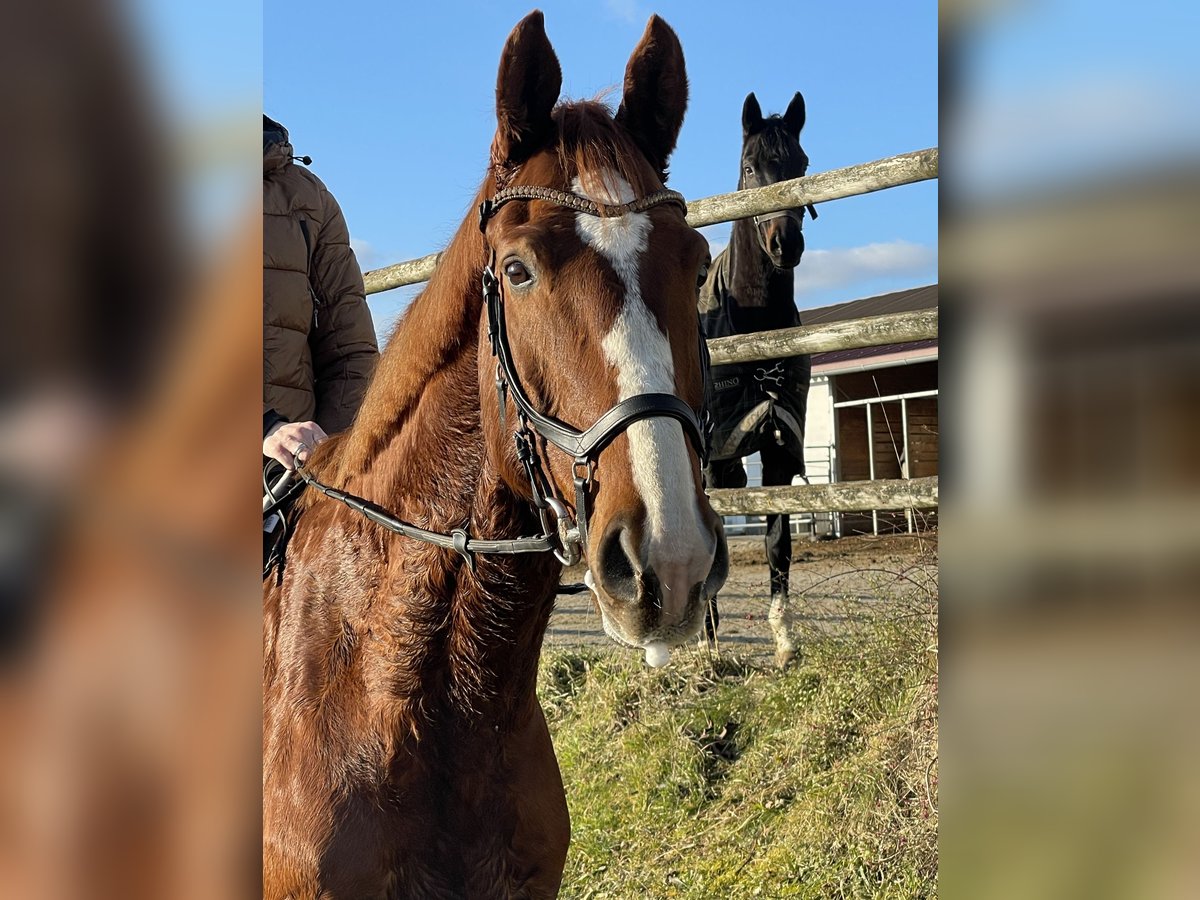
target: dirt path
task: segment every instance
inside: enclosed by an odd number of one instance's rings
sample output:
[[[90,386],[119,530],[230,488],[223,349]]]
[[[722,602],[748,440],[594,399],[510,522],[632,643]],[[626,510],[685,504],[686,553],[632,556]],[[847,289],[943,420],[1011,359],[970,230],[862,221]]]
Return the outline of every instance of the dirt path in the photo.
[[[937,536],[933,535],[856,536],[818,543],[794,538],[790,593],[799,631],[809,627],[836,628],[844,624],[848,604],[884,602],[913,591],[936,590],[937,566]],[[762,537],[730,538],[731,573],[720,596],[721,645],[743,656],[770,659],[775,648],[766,616],[771,595]],[[617,647],[604,634],[591,592],[559,595],[546,637],[547,645]],[[583,570],[578,567],[564,571],[563,584],[582,582]]]

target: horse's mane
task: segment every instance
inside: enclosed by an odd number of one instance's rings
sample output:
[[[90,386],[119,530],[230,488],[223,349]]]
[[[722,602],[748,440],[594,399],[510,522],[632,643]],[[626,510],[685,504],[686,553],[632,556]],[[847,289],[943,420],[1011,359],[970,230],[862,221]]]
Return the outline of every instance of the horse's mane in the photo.
[[[476,333],[463,327],[467,318],[477,318],[481,302],[479,286],[469,287],[469,280],[478,280],[484,251],[483,239],[473,216],[468,215],[439,259],[438,264],[425,289],[412,302],[389,338],[351,429],[322,444],[313,458],[311,470],[332,476],[334,484],[345,484],[348,478],[367,469],[371,461],[411,416],[423,391],[431,378],[463,349],[463,341],[474,341]],[[471,207],[475,210],[493,179],[489,175]]]
[[[509,170],[490,168],[467,214],[442,256],[425,289],[414,299],[391,335],[352,428],[322,444],[309,466],[312,471],[339,484],[365,470],[415,412],[424,389],[434,375],[465,350],[474,350],[482,304],[480,277],[485,260],[485,245],[474,214],[481,201],[506,185],[519,183],[523,166]],[[625,179],[640,197],[660,188],[653,170],[632,138],[614,120],[610,108],[595,99],[560,103],[553,112],[555,127],[550,146],[565,182],[554,186],[565,190],[574,176],[586,177],[588,173],[615,172]]]

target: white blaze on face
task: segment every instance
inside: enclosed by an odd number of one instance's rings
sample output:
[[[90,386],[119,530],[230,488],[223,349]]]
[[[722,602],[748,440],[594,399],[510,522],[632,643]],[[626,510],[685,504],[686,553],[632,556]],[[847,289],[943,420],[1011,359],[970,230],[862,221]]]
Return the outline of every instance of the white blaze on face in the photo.
[[[706,578],[715,550],[715,540],[703,524],[695,492],[686,439],[680,423],[666,418],[653,418],[633,423],[627,430],[634,484],[645,504],[648,517],[641,548],[664,588],[664,607],[686,604],[689,589]],[[626,292],[621,311],[602,345],[607,360],[617,371],[619,401],[641,393],[676,393],[671,345],[642,298],[639,269],[653,227],[648,213],[628,213],[618,218],[601,218],[577,212],[575,229],[585,244],[603,255],[613,267]],[[574,180],[573,191],[610,206],[636,200],[632,187],[620,176],[607,171],[597,179]]]

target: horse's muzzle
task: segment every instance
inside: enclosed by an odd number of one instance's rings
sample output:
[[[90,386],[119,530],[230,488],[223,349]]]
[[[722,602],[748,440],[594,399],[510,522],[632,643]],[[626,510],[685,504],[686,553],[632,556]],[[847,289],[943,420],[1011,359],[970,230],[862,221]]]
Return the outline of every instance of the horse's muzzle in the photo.
[[[781,215],[768,221],[763,221],[759,226],[760,245],[776,269],[793,269],[799,264],[805,248],[805,242],[802,227],[802,220],[799,215]]]
[[[689,548],[667,545],[647,548],[634,529],[619,521],[609,523],[600,542],[588,581],[597,597],[607,633],[619,642],[635,647],[645,647],[651,643],[680,644],[694,637],[700,629],[708,602],[720,589],[728,575],[728,552],[720,518],[714,515],[706,546]]]

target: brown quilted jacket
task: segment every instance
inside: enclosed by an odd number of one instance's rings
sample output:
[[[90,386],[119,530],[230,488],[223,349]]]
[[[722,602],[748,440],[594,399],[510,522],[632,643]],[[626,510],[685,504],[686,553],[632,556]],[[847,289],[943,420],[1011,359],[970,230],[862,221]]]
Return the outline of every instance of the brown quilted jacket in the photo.
[[[264,116],[263,233],[264,373],[263,395],[264,430],[276,421],[316,421],[328,434],[343,430],[352,422],[379,356],[370,312],[366,304],[363,278],[350,244],[347,226],[337,202],[319,178],[294,162],[286,129]]]

